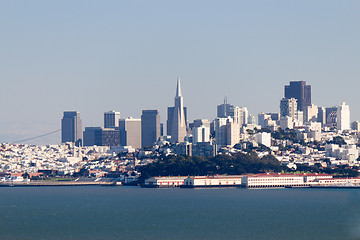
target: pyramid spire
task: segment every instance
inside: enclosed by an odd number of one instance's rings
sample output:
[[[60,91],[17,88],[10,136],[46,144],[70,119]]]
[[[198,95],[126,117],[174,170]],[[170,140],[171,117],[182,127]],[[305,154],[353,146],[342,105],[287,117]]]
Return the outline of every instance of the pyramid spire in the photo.
[[[176,97],[181,97],[182,96],[180,84],[180,77],[178,77],[177,82]]]

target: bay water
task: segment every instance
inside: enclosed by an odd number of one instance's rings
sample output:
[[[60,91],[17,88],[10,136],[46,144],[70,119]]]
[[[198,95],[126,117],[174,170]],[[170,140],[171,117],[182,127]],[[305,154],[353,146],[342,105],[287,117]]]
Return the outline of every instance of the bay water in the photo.
[[[17,187],[0,188],[0,239],[163,239],[360,239],[360,189],[242,189],[238,188],[220,189],[147,189],[136,187],[111,187],[89,186],[85,187]]]

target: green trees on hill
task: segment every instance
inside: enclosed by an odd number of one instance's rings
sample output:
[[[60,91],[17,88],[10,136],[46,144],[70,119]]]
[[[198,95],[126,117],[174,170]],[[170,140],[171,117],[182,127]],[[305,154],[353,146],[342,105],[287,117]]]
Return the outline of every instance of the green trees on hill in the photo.
[[[239,153],[232,155],[218,155],[215,157],[210,158],[183,156],[167,156],[162,157],[156,162],[140,167],[139,171],[141,171],[141,178],[146,179],[153,176],[184,176],[211,175],[220,174],[237,175],[249,173],[257,173],[273,171],[278,172],[282,170],[280,163],[273,155],[269,155],[259,158],[256,153],[252,152],[247,154]]]

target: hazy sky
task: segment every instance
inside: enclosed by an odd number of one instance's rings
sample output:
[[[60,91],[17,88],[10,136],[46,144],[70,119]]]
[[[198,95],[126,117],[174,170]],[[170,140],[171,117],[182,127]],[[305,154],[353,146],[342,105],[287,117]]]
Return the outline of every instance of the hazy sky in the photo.
[[[360,120],[359,102],[360,72],[360,1],[333,1],[329,0],[305,1],[286,0],[282,1],[167,1],[88,1],[30,1],[2,0],[0,4],[0,69],[1,93],[0,142],[20,140],[59,129],[63,110],[80,110],[84,126],[103,126],[103,112],[110,110],[120,111],[122,117],[140,117],[142,109],[159,109],[162,123],[166,121],[166,106],[173,106],[177,76],[181,77],[182,91],[190,120],[201,118],[213,119],[216,115],[216,105],[221,104],[226,94],[230,104],[248,107],[249,112],[256,115],[260,112],[278,112],[285,85],[291,80],[304,80],[312,86],[312,103],[325,107],[336,105],[343,101],[350,105],[352,120]],[[27,143],[41,144],[60,143],[60,133]]]

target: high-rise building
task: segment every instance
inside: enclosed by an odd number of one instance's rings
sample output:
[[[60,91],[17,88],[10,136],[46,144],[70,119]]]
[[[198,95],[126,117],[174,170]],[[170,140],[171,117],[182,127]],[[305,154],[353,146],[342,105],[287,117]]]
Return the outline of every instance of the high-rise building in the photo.
[[[254,115],[250,114],[249,113],[248,120],[248,124],[256,124],[256,120]]]
[[[86,127],[84,133],[84,146],[95,146],[93,145],[100,146],[119,146],[120,144],[120,131],[112,128],[91,127]]]
[[[280,103],[280,112],[281,116],[285,117],[286,116],[292,117],[294,120],[297,110],[297,100],[294,98],[283,98]]]
[[[120,116],[120,112],[110,111],[104,113],[104,128],[111,128],[118,127],[119,125]]]
[[[234,112],[233,113],[234,107],[234,106],[230,104],[228,104],[227,99],[227,97],[224,98],[224,103],[220,105],[217,106],[217,117],[220,118],[225,118],[229,116],[233,116]]]
[[[318,107],[318,113],[317,122],[321,123],[323,127],[324,126],[326,125],[326,109],[323,107]]]
[[[210,127],[211,123],[207,120],[209,119],[195,119],[194,122],[189,124],[189,127],[192,129],[196,127],[199,127],[203,125],[209,128],[210,130]]]
[[[63,113],[63,117],[61,121],[61,129],[62,143],[69,142],[73,142],[77,146],[81,146],[82,144],[82,121],[80,117],[80,113],[76,111],[66,111]]]
[[[306,81],[290,81],[290,85],[286,85],[285,88],[285,98],[293,98],[297,99],[297,110],[305,112],[306,107],[311,105],[311,85],[306,85]]]
[[[306,107],[306,111],[303,113],[305,113],[305,117],[304,121],[307,122],[316,122],[318,119],[318,107],[316,105],[312,104],[312,105]]]
[[[187,134],[187,122],[186,109],[184,106],[182,92],[181,94],[180,78],[178,78],[177,82],[177,86],[175,99],[175,103],[174,107],[169,107],[168,110],[167,131],[167,135],[171,136],[171,142],[174,143],[179,142],[183,142],[185,137]]]
[[[226,126],[228,122],[232,122],[234,120],[230,117],[226,117],[228,118],[216,118],[214,121],[215,137],[215,141],[218,147],[225,146],[227,145],[227,130]]]
[[[237,122],[236,124],[231,116],[226,118],[217,118],[214,120],[215,134],[215,141],[217,145],[218,148],[221,148],[223,146],[233,146],[240,141],[240,126]]]
[[[246,107],[241,107],[236,106],[234,109],[233,107],[232,114],[233,112],[232,116],[234,120],[234,123],[239,124],[241,126],[246,125],[248,122],[248,111]]]
[[[119,120],[120,140],[120,145],[123,146],[131,146],[134,148],[141,148],[141,119],[135,119],[130,117],[128,118]]]
[[[270,115],[262,112],[263,113],[259,113],[258,116],[258,124],[263,128],[267,127],[266,126],[265,121],[266,119],[270,119],[271,117]]]
[[[326,126],[333,128],[337,126],[337,115],[338,117],[337,110],[338,112],[337,106],[333,106],[335,107],[329,107],[325,109],[326,117]]]
[[[206,142],[210,142],[210,127],[204,126],[206,125],[203,125],[195,127],[192,129],[193,137],[193,143]]]
[[[280,120],[280,128],[284,130],[288,128],[289,129],[293,129],[294,127],[294,122],[292,117],[288,116],[282,116]]]
[[[346,105],[345,102],[342,102],[342,104],[338,106],[337,107],[337,129],[340,131],[346,130],[350,130],[350,110],[349,105]]]
[[[147,147],[151,146],[158,140],[161,135],[160,115],[158,110],[144,110],[142,111],[141,120],[141,139],[142,147]]]
[[[353,123],[352,121],[351,128],[351,129],[359,132],[360,130],[360,122],[358,121],[354,121]]]

